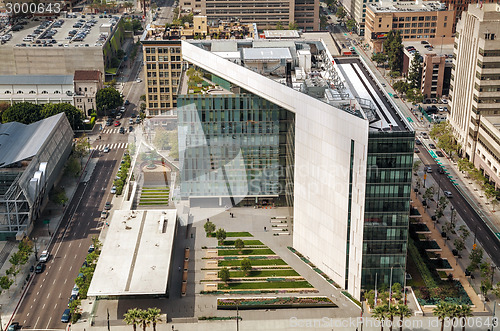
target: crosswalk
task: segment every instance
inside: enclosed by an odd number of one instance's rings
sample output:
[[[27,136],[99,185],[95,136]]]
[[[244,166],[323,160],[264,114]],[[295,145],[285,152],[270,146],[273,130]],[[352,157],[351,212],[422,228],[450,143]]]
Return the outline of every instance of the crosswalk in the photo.
[[[102,130],[102,132],[100,133],[107,134],[119,133],[120,128],[119,127],[117,128],[109,128]]]
[[[128,147],[128,143],[115,143],[113,144],[104,144],[98,145],[94,148],[97,149],[95,150],[102,151],[107,147],[112,150],[117,149],[126,148]]]

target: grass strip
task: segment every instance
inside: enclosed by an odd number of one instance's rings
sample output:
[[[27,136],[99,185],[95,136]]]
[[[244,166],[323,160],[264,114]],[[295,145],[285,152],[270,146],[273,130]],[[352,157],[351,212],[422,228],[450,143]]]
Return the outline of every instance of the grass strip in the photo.
[[[254,270],[250,271],[248,275],[243,271],[230,271],[230,276],[231,278],[238,277],[267,277],[288,276],[300,276],[295,270],[291,269],[289,270]]]
[[[255,282],[235,283],[231,283],[227,284],[221,283],[218,284],[218,290],[237,289],[271,289],[294,288],[312,288],[312,285],[306,281],[284,281],[282,282]]]
[[[253,267],[254,266],[277,265],[287,265],[286,262],[281,259],[263,259],[259,260],[250,260]],[[221,260],[217,262],[219,266],[240,266],[241,264],[241,260]]]
[[[228,249],[226,250],[218,250],[218,256],[222,256],[243,255],[274,255],[275,253],[270,249],[244,249],[240,250],[236,249]]]
[[[251,246],[264,245],[261,241],[257,240],[243,240],[244,244],[247,245]],[[227,240],[223,242],[223,245],[232,246],[234,246],[235,240]]]

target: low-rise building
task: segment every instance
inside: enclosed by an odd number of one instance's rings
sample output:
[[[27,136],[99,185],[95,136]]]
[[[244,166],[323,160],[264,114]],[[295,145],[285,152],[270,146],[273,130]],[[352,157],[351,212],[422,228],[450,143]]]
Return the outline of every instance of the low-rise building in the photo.
[[[500,193],[500,116],[481,116],[479,126],[477,137],[474,141],[475,156],[473,160],[474,165],[480,170],[489,181]]]
[[[0,57],[2,61],[0,68],[0,75],[74,75],[75,70],[98,70],[103,73],[109,72],[110,76],[116,73],[115,62],[114,58],[117,52],[122,46],[125,39],[122,20],[118,16],[103,18],[94,15],[84,17],[59,19],[52,21],[40,21],[28,20],[23,29],[19,31],[4,30],[0,36],[10,34],[11,38],[0,46]]]
[[[368,43],[374,52],[381,52],[383,42],[391,30],[400,31],[403,41],[411,40],[420,41],[421,39],[426,40],[436,45],[453,43],[453,28],[454,12],[446,10],[446,6],[438,1],[385,1],[366,5],[365,32],[365,42]]]
[[[0,124],[0,240],[14,237],[21,238],[30,233],[34,221],[40,216],[47,201],[49,192],[63,171],[64,165],[71,151],[73,132],[64,112],[28,125],[15,122]]]
[[[73,97],[74,91],[73,80],[73,76],[69,75],[0,75],[0,100],[12,104],[16,102],[28,102],[37,104],[54,103],[68,103],[73,104]]]
[[[74,106],[82,110],[85,115],[90,115],[92,111],[97,109],[96,100],[96,95],[99,90],[103,87],[103,79],[102,74],[99,70],[95,70],[87,71],[79,70],[75,72],[73,80],[74,86]]]

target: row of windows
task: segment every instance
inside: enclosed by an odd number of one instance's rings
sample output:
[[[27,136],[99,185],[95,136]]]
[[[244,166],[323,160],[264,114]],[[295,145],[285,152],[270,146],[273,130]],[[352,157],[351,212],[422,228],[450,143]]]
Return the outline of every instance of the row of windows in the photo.
[[[166,69],[181,69],[182,66],[181,63],[157,63],[159,64],[153,63],[148,63],[147,65],[147,69],[153,69],[153,70],[157,68],[161,70]],[[164,58],[163,59],[164,61]],[[168,59],[167,60],[168,62]]]
[[[148,79],[147,81],[147,85],[150,86],[158,85],[163,86],[168,85],[168,86],[172,85],[176,86],[179,84],[179,80],[178,79],[166,80],[165,79],[153,80]],[[173,93],[175,93],[174,91]]]
[[[155,102],[150,102],[148,105],[149,108],[158,108],[158,106],[159,104]],[[171,107],[170,103],[162,103],[160,104],[161,108],[167,108]],[[176,107],[176,103],[174,103],[176,102],[172,103],[172,107]]]
[[[437,20],[437,16],[418,16],[420,17],[414,16],[398,17],[394,16],[393,19],[393,21],[400,21],[398,22],[407,21],[425,21],[435,21]],[[447,20],[447,16],[445,16],[445,21]]]
[[[479,60],[477,62],[477,66],[481,67],[482,68],[500,68],[500,62],[483,62]]]
[[[481,80],[500,80],[500,74],[484,74],[482,75],[478,72],[476,72],[476,77]]]
[[[436,29],[399,29],[400,32],[405,35],[414,34],[429,33],[436,33]],[[412,38],[415,38],[415,36],[412,36]],[[407,36],[403,36],[405,37]]]
[[[177,53],[181,53],[181,51],[180,47],[157,47],[159,48],[153,47],[146,47],[145,49],[145,53],[148,54],[153,54],[157,53],[160,54]]]
[[[436,27],[436,23],[435,22],[429,23],[429,22],[427,23],[398,23],[400,24],[394,23],[392,25],[393,29],[400,28],[407,28],[414,27],[412,28],[421,27]],[[380,28],[380,25],[379,26]]]
[[[56,90],[51,93],[57,94],[61,94],[62,92],[58,90]],[[16,94],[24,94],[24,91],[20,90],[16,91]],[[37,94],[37,92],[33,90],[32,90],[27,93],[29,94]],[[7,90],[3,93],[8,94],[12,94],[12,91],[8,90]],[[49,94],[49,92],[45,90],[40,93],[42,94]],[[71,91],[67,91],[67,94],[72,94],[72,92]]]
[[[150,62],[151,61],[156,61],[157,57],[159,62],[177,61],[181,61],[181,56],[161,56],[155,57],[157,56],[152,56],[148,55],[147,57],[146,55],[146,61]]]
[[[481,48],[479,48],[479,54],[485,57],[491,57],[500,56],[500,50],[484,50]]]

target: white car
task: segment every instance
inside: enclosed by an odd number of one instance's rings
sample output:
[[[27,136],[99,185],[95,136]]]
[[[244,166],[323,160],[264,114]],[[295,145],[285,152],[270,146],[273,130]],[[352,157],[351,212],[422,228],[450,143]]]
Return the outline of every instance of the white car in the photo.
[[[49,254],[47,250],[43,250],[45,251],[42,251],[41,256],[40,254],[39,262],[47,262],[49,258]]]
[[[116,194],[116,190],[117,190],[116,186],[113,186],[111,189],[110,193],[112,194]]]
[[[103,151],[105,153],[109,153],[110,149],[109,147],[105,147]]]
[[[444,110],[444,108],[440,106],[441,107],[438,107],[439,112],[443,112]]]
[[[136,80],[137,83],[141,83],[142,81],[142,79],[138,78]]]
[[[72,287],[71,295],[76,295],[77,297],[79,293],[79,289],[77,285],[74,285],[73,289]]]
[[[448,198],[452,198],[453,196],[451,192],[449,191],[445,191],[443,192],[446,197]]]

